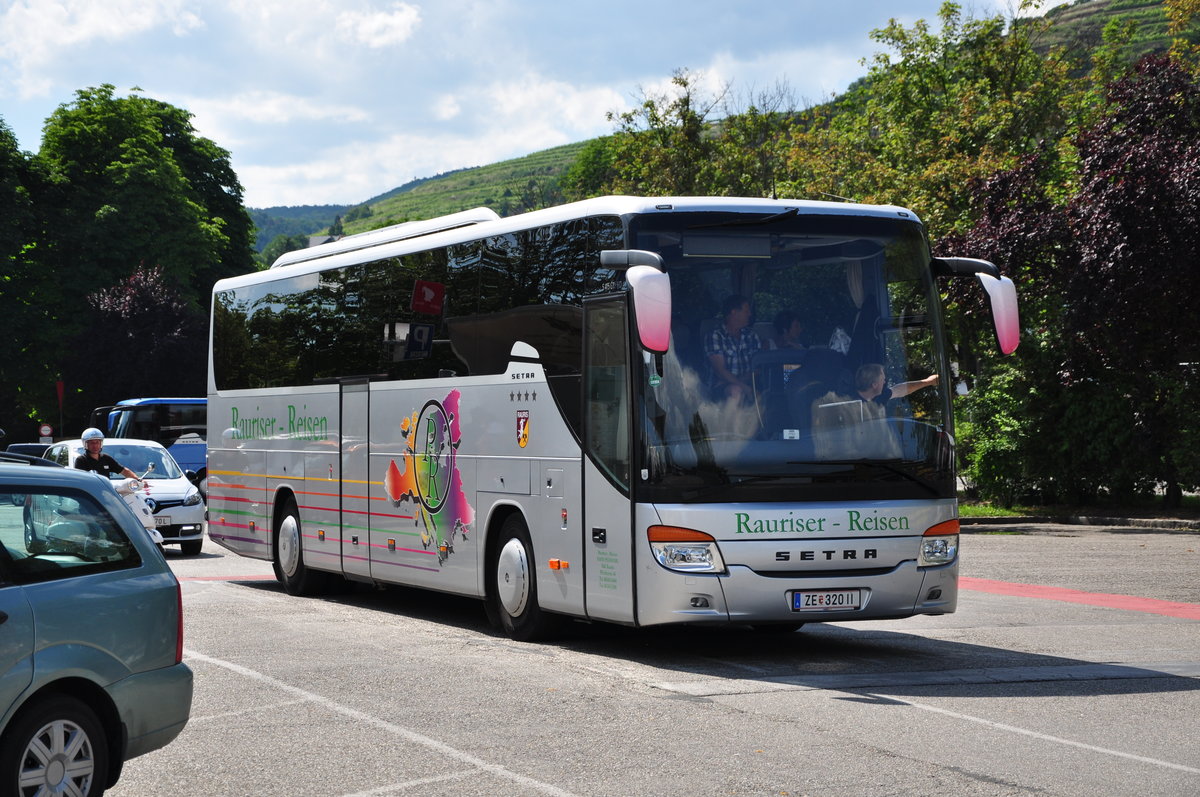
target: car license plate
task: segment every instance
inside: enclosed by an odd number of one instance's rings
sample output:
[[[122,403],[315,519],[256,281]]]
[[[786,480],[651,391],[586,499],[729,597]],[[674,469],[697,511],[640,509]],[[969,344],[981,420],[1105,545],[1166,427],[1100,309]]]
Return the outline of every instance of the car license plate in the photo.
[[[155,515],[155,522],[156,526],[164,526],[171,525],[171,517],[167,516]]]
[[[861,605],[861,590],[856,589],[848,590],[829,590],[797,591],[793,592],[793,611],[835,611],[859,609]]]

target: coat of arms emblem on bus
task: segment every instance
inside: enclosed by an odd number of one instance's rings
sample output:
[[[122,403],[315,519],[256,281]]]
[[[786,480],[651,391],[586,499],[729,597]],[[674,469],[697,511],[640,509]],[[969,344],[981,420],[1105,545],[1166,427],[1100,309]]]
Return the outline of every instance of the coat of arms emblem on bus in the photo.
[[[528,445],[529,427],[530,414],[528,410],[519,410],[516,416],[516,428],[517,440],[519,447],[524,448]]]
[[[402,458],[403,472],[394,460],[389,464],[384,480],[384,490],[396,506],[409,499],[415,506],[417,522],[421,524],[421,541],[426,550],[433,548],[441,565],[453,553],[456,536],[467,541],[474,518],[474,510],[467,501],[460,474],[456,465],[456,453],[460,443],[459,410],[460,391],[452,390],[443,401],[429,400],[420,411],[402,419],[401,430],[406,436],[406,449]]]

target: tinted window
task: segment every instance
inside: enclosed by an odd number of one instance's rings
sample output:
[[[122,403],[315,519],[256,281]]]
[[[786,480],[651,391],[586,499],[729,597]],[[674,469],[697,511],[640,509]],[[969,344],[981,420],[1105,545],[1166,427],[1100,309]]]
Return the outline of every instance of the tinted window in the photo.
[[[288,277],[215,295],[213,353],[216,384],[220,390],[306,385],[354,375],[399,379],[503,372],[513,343],[521,339],[537,347],[550,375],[578,375],[581,357],[581,298],[610,286],[614,275],[599,267],[599,249],[621,246],[622,228],[618,218],[582,219],[315,274]],[[441,294],[441,303],[426,299]]]
[[[11,582],[28,583],[140,566],[140,556],[118,523],[88,494],[70,490],[31,489],[0,486],[0,564]]]

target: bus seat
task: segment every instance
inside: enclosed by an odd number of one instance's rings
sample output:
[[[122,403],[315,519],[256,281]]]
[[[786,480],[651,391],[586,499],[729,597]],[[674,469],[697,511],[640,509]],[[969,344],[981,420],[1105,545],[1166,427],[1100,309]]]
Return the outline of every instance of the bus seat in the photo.
[[[789,422],[790,414],[787,396],[790,381],[802,372],[807,351],[787,348],[786,350],[763,350],[756,353],[751,360],[756,399],[761,417],[764,437],[772,439],[778,436],[782,429],[795,427]]]
[[[852,386],[846,356],[834,350],[823,347],[814,347],[807,350],[801,367],[792,373],[788,381],[787,402],[792,421],[803,432],[811,431],[813,419],[813,402],[827,392],[847,393]]]

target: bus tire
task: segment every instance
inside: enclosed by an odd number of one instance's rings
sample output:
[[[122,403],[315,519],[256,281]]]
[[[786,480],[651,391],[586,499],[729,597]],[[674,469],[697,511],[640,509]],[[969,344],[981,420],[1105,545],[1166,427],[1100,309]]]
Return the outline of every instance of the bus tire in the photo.
[[[507,636],[518,641],[534,641],[552,636],[562,619],[541,609],[538,600],[533,551],[525,521],[519,514],[513,514],[504,521],[499,532],[498,543],[494,548],[488,567],[487,590],[488,616],[496,619]]]
[[[288,498],[274,533],[273,558],[273,568],[277,579],[289,594],[299,596],[322,595],[328,588],[330,580],[329,574],[309,569],[305,564],[303,558],[303,539],[301,522],[296,503],[293,498]]]

